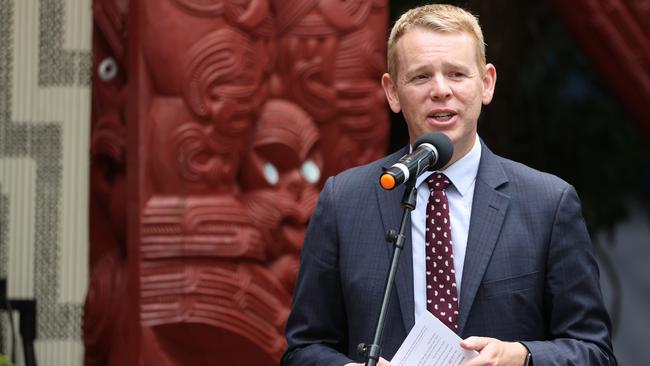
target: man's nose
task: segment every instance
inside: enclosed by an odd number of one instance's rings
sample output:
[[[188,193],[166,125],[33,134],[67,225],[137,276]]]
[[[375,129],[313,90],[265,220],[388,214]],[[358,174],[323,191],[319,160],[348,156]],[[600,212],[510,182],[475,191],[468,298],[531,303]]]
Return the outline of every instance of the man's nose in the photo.
[[[447,80],[440,75],[435,76],[437,77],[432,78],[431,82],[431,86],[430,97],[435,100],[445,99],[451,95],[451,90]]]

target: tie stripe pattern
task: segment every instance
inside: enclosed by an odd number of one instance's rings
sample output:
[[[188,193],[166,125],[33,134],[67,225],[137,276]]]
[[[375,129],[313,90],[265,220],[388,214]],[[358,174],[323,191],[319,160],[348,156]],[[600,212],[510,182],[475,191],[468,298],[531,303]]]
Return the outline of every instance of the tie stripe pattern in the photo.
[[[431,191],[427,207],[425,237],[427,300],[427,309],[452,330],[456,333],[458,314],[458,298],[452,248],[451,230],[448,201],[445,190],[451,183],[447,177],[441,173],[435,172],[428,177],[427,182]]]

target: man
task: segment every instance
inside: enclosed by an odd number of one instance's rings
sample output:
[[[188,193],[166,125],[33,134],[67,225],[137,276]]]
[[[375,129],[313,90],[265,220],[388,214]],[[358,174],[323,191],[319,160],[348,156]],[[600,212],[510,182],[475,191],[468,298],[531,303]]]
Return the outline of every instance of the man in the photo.
[[[388,43],[388,73],[381,79],[391,110],[404,114],[412,144],[421,135],[434,131],[444,132],[454,143],[454,154],[444,170],[417,178],[418,203],[410,218],[407,238],[386,320],[380,365],[387,365],[419,315],[429,310],[463,338],[461,347],[478,351],[480,355],[461,366],[494,365],[616,365],[610,341],[610,326],[599,289],[598,270],[575,189],[560,179],[494,155],[477,136],[477,123],[482,105],[491,102],[496,81],[495,66],[486,64],[483,37],[476,18],[462,9],[446,5],[431,5],[409,10],[394,25]],[[392,249],[383,239],[386,230],[399,228],[403,187],[388,192],[376,183],[384,165],[388,167],[408,152],[406,148],[379,161],[341,173],[326,182],[306,236],[292,311],[287,324],[288,349],[283,356],[283,365],[344,365],[362,361],[356,353],[357,343],[372,341]],[[445,224],[429,224],[430,218],[443,219]],[[433,187],[434,181],[447,186],[443,189]]]

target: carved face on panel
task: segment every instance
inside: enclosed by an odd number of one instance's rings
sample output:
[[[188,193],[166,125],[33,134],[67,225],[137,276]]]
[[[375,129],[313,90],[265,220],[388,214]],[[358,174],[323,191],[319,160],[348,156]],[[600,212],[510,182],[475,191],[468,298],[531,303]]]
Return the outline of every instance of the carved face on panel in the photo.
[[[234,179],[238,170],[238,159],[249,144],[255,120],[267,95],[267,78],[272,64],[269,49],[273,39],[270,14],[264,0],[249,3],[214,0],[144,0],[145,18],[148,26],[142,29],[143,53],[152,87],[153,99],[149,114],[152,126],[153,141],[162,143],[153,147],[153,158],[173,144],[176,148],[180,163],[167,169],[167,175],[155,183],[160,185],[172,180],[174,171],[181,171],[189,167],[195,170],[189,179],[185,173],[180,181],[213,193],[216,181],[222,182],[219,189],[232,192]],[[174,157],[155,165],[169,165],[176,161]]]
[[[122,273],[138,284],[140,324],[129,324],[129,329],[141,327],[141,358],[145,364],[174,365],[224,363],[260,365],[277,364],[287,343],[283,335],[299,264],[299,255],[307,225],[315,208],[324,178],[354,164],[366,163],[383,153],[388,123],[384,95],[378,82],[384,67],[384,49],[387,13],[387,0],[139,0],[134,8],[132,0],[93,0],[94,10],[107,12],[99,26],[110,25],[128,9],[138,11],[118,23],[126,28],[106,37],[121,64],[121,56],[137,55],[137,62],[123,65],[132,72],[123,101],[137,106],[137,117],[128,113],[128,131],[137,131],[133,140],[115,139],[114,123],[102,123],[94,135],[97,152],[121,164],[97,165],[95,190],[111,215],[112,224],[126,235],[127,216],[137,232],[135,265],[139,273]],[[99,313],[85,350],[105,364],[106,334],[114,335],[111,314]],[[136,164],[138,175],[128,182],[114,171],[127,165],[126,156],[117,155],[116,140],[130,150],[128,163]],[[141,204],[128,206],[124,193],[136,188]],[[110,42],[131,35],[138,35],[130,42]],[[101,305],[117,293],[102,293]],[[101,263],[101,269],[112,269],[113,262]],[[131,338],[117,338],[122,344]],[[121,105],[119,116],[126,115]]]
[[[180,58],[181,65],[169,66],[178,69],[182,83],[175,97],[159,96],[152,101],[149,115],[151,122],[152,159],[158,160],[152,166],[156,177],[155,185],[159,192],[173,192],[175,187],[183,186],[191,193],[233,193],[236,188],[235,179],[239,170],[239,162],[250,143],[255,123],[263,102],[267,95],[267,50],[264,43],[235,28],[225,26],[208,33],[196,41]]]
[[[182,74],[188,52],[212,33],[224,29],[238,29],[242,34],[253,36],[261,40],[270,40],[273,36],[272,18],[266,0],[249,1],[213,0],[142,0],[140,8],[144,11],[144,20],[147,25],[140,30],[143,43],[143,52],[149,73],[155,85],[156,91],[163,95],[177,95],[183,83]],[[262,55],[257,55],[257,59],[263,65],[269,65]],[[226,37],[223,42],[234,41]],[[240,47],[247,47],[244,43]]]
[[[278,99],[268,101],[262,110],[251,151],[243,161],[240,182],[245,194],[244,199],[254,221],[267,231],[269,242],[273,247],[269,248],[272,258],[286,251],[297,252],[301,246],[307,221],[316,204],[323,163],[319,145],[319,134],[310,117],[300,107],[290,102]]]
[[[217,122],[215,126],[221,134],[231,137],[246,135],[250,130],[252,116],[259,110],[265,96],[266,60],[265,47],[259,42],[255,42],[246,34],[234,29],[226,27],[208,34],[197,42],[187,52],[184,62],[182,94],[188,107],[197,117]]]

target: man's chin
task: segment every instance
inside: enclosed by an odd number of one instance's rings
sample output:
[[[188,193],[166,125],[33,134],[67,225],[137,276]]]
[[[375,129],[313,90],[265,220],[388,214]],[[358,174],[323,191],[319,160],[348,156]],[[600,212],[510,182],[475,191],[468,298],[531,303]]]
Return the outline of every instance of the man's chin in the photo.
[[[413,136],[409,133],[410,139],[410,143],[413,144],[420,138],[430,133],[437,132],[443,133],[452,140],[452,143],[456,144],[456,143],[454,139],[452,131],[450,131],[443,129],[430,129],[428,130],[427,130],[417,134],[417,136]]]

